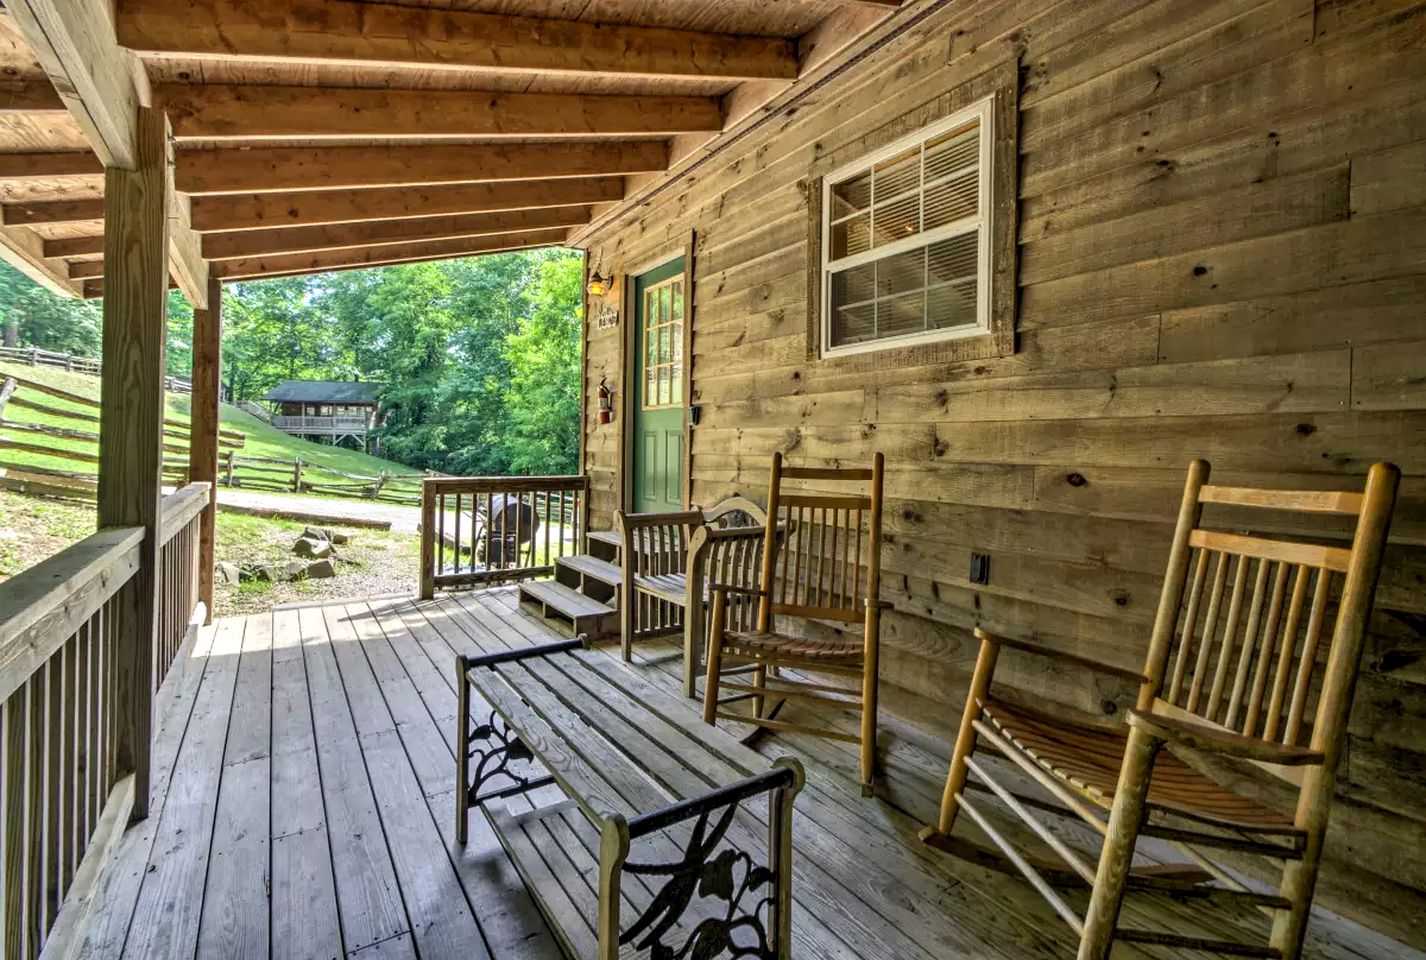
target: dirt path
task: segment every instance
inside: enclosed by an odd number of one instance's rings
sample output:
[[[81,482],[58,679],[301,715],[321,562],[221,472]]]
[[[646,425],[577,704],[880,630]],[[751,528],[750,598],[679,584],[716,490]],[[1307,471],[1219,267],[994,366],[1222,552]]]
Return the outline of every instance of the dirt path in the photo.
[[[277,510],[303,514],[320,520],[338,523],[347,520],[372,520],[390,522],[392,531],[399,533],[418,533],[420,514],[419,508],[385,504],[369,501],[343,501],[311,496],[236,489],[219,486],[218,504],[269,510]]]

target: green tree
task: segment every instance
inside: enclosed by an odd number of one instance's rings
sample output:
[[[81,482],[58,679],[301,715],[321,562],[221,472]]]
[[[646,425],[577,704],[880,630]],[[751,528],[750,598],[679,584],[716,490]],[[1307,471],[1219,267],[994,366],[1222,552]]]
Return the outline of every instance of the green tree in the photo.
[[[582,317],[580,290],[583,274],[579,258],[566,256],[543,260],[527,300],[528,305],[517,332],[508,337],[507,346],[511,375],[505,399],[511,425],[505,442],[511,472],[526,474],[572,474],[577,468],[581,381],[580,344]]]
[[[89,357],[98,357],[101,347],[101,312],[98,302],[65,298],[51,292],[33,281],[7,263],[0,262],[0,325],[17,320],[19,329],[19,345]]]

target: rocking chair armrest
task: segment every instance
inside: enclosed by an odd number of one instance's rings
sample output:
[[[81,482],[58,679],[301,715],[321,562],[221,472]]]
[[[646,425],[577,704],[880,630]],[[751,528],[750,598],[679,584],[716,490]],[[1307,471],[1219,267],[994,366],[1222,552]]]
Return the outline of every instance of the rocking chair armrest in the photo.
[[[1319,765],[1324,760],[1322,752],[1246,736],[1233,731],[1202,722],[1131,708],[1128,712],[1127,719],[1130,726],[1141,729],[1162,740],[1187,746],[1197,750],[1258,762],[1286,766]]]
[[[1097,673],[1113,676],[1136,683],[1141,683],[1146,679],[1141,672],[1124,668],[1089,658],[1057,650],[1026,641],[995,634],[980,627],[975,627],[972,632],[976,638],[995,645],[1079,666]]]

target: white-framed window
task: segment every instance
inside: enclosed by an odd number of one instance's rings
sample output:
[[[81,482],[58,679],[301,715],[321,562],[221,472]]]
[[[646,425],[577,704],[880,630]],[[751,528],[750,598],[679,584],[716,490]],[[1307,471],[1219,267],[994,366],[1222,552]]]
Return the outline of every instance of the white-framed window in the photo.
[[[821,354],[833,356],[981,335],[989,332],[991,321],[992,145],[995,141],[993,95],[828,174],[822,180],[821,265]]]

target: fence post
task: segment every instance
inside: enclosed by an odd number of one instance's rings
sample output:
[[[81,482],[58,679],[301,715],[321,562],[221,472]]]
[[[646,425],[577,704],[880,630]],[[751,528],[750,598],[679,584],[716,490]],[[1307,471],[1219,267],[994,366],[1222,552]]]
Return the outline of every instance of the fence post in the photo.
[[[303,461],[298,457],[294,461],[293,489],[294,493],[301,493],[302,473]]]
[[[432,599],[434,595],[435,557],[435,492],[428,488],[427,480],[423,479],[421,486],[421,515],[420,534],[421,538],[420,557],[420,598],[427,600]]]
[[[30,365],[34,367],[38,366],[38,348],[32,347],[30,350]]]
[[[225,478],[225,485],[231,488],[234,482],[234,471],[236,451],[230,449],[227,453],[227,460]]]

